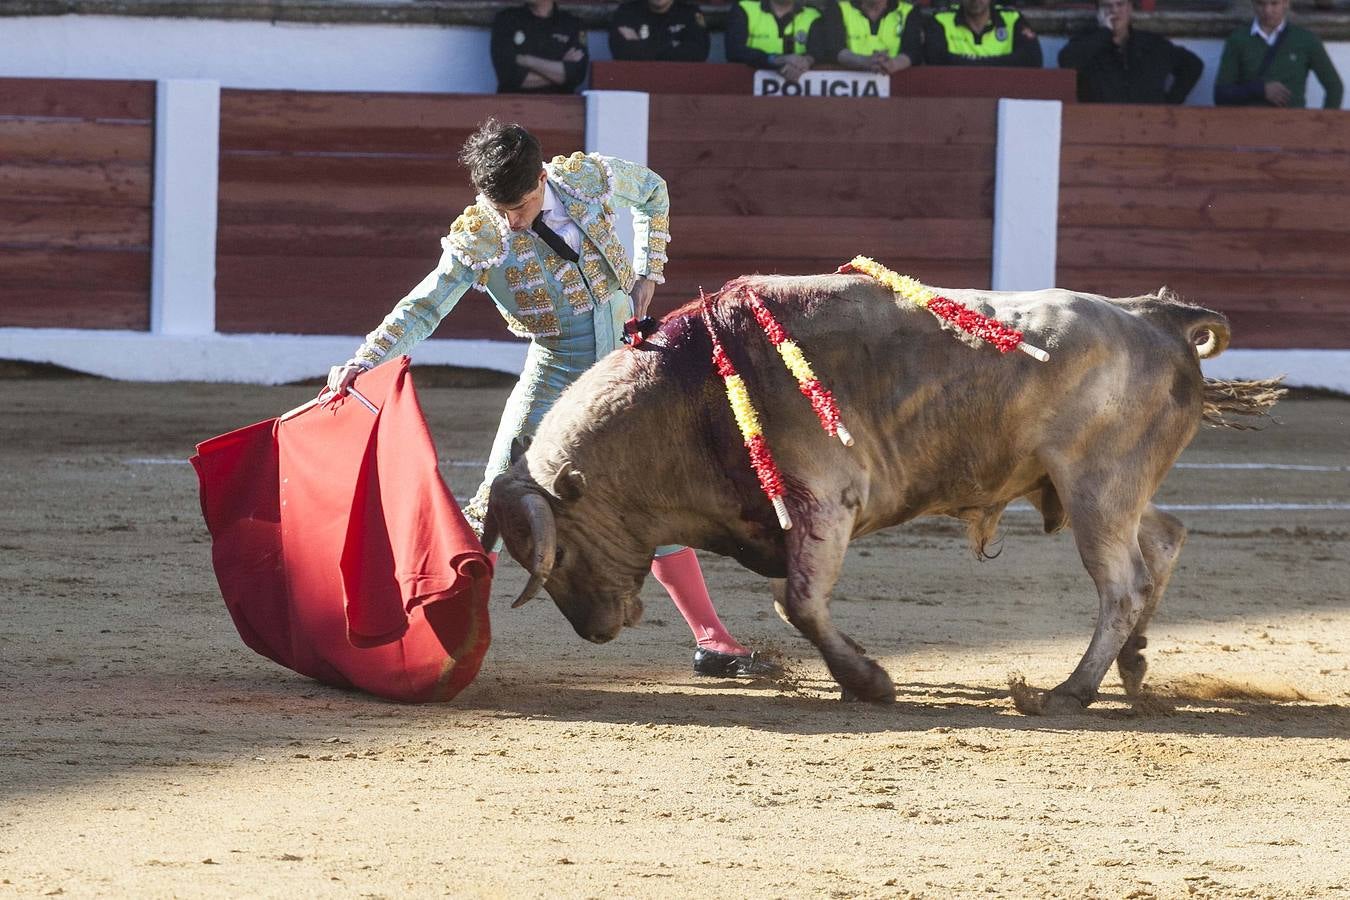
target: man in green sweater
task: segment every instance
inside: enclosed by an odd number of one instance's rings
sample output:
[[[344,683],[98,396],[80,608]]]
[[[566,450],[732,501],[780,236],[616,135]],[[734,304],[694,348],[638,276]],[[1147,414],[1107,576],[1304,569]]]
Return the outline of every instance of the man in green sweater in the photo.
[[[1309,70],[1316,75],[1325,92],[1324,109],[1340,109],[1343,95],[1343,85],[1321,41],[1311,32],[1287,21],[1289,0],[1253,0],[1255,18],[1250,27],[1239,27],[1226,39],[1215,84],[1215,105],[1247,105],[1303,108],[1306,104],[1305,91]]]

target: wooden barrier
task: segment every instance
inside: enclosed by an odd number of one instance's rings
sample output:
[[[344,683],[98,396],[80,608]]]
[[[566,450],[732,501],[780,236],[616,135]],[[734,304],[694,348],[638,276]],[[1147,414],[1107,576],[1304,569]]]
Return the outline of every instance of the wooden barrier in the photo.
[[[1350,348],[1350,211],[1341,200],[1350,163],[1350,119],[1335,111],[1064,106],[1057,282],[1118,296],[1149,292],[1163,285],[1232,316],[1237,348]],[[838,99],[658,94],[651,96],[648,161],[671,185],[673,235],[667,285],[658,292],[658,313],[746,272],[816,273],[830,270],[860,252],[936,286],[987,287],[990,283],[996,100],[984,98]],[[473,126],[488,115],[524,122],[539,135],[549,155],[583,147],[585,110],[583,98],[291,92],[222,91],[216,327],[234,333],[362,334],[375,326],[394,301],[431,270],[440,253],[439,238],[473,193],[455,155]],[[147,329],[149,322],[154,83],[0,78],[0,326]],[[436,332],[441,337],[508,337],[498,315],[475,293]]]
[[[375,327],[397,300],[433,269],[441,254],[440,240],[457,214],[474,199],[467,176],[455,159],[464,141],[480,121],[490,116],[527,125],[540,140],[547,157],[583,148],[585,108],[581,97],[518,97],[223,90],[221,100],[221,142],[217,276],[217,329],[223,332],[279,332],[305,334],[363,334]],[[484,297],[474,291],[443,323],[436,337],[511,339],[500,317]]]
[[[835,99],[656,95],[650,99],[649,164],[668,180],[672,204],[671,262],[656,305],[662,310],[746,272],[804,274],[830,272],[859,252],[935,285],[988,287],[990,283],[996,100],[897,99],[844,102]]]
[[[153,131],[155,88],[154,82],[38,79],[0,79],[0,326],[143,329],[149,328]]]
[[[1076,75],[1068,70],[1035,68],[916,66],[891,76],[890,91],[892,97],[974,97],[1060,100],[1067,103],[1076,102]],[[743,64],[615,61],[595,61],[590,68],[592,89],[641,91],[653,94],[713,94],[747,96],[753,92],[754,70]]]
[[[1236,348],[1350,348],[1350,213],[1344,201],[1345,177],[1350,170],[1350,118],[1336,111],[1081,106],[1064,109],[1058,255],[1060,284],[1120,296],[1150,292],[1165,284],[1188,300],[1226,312],[1232,320]]]

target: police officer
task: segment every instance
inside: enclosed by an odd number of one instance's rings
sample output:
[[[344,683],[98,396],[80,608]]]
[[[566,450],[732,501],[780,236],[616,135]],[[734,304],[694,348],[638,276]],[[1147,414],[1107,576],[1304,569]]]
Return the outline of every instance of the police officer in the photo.
[[[726,54],[729,62],[741,62],[758,69],[775,69],[789,81],[795,81],[828,53],[823,43],[824,32],[820,27],[821,11],[793,0],[741,0],[729,12],[726,27]]]
[[[924,51],[925,61],[932,64],[968,66],[1012,66],[1041,67],[1042,51],[1036,36],[1017,11],[992,5],[990,0],[960,0],[959,6],[934,14],[925,36]]]
[[[589,62],[585,30],[577,17],[558,8],[554,0],[528,0],[522,6],[505,8],[494,19],[491,34],[491,56],[498,80],[498,93],[574,93],[584,79]]]
[[[901,0],[837,0],[836,4],[826,10],[823,22],[826,44],[834,62],[842,67],[888,74],[902,70],[922,61],[923,22],[912,3]]]
[[[616,8],[609,31],[609,47],[614,60],[703,62],[708,58],[710,41],[703,15],[693,0],[631,0]]]

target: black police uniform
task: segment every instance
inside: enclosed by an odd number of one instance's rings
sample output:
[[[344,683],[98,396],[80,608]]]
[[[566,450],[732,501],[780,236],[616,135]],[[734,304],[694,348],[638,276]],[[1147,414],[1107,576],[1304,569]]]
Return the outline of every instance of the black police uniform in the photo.
[[[704,19],[696,4],[687,0],[676,0],[666,12],[657,14],[650,10],[647,0],[630,0],[617,8],[611,21],[609,32],[609,45],[613,59],[620,60],[703,62],[709,55],[710,40]],[[623,36],[619,28],[627,28],[637,35],[636,40]]]
[[[526,5],[503,9],[494,19],[491,34],[491,56],[498,80],[498,93],[574,93],[584,79],[589,62],[586,44],[586,33],[580,19],[555,5],[551,16],[544,18],[536,17]],[[581,49],[584,56],[577,62],[563,62],[565,77],[563,84],[531,88],[521,86],[530,71],[515,62],[516,55],[529,55],[552,61],[561,61],[564,55],[575,47]]]

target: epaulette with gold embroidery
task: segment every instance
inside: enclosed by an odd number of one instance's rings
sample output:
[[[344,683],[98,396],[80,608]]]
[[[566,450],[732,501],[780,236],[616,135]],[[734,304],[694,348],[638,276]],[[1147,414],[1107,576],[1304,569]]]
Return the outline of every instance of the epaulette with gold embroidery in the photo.
[[[442,238],[442,246],[451,252],[461,264],[475,271],[484,273],[503,262],[507,252],[507,233],[498,216],[480,198],[479,202],[467,208],[453,223],[449,234]]]
[[[547,165],[550,177],[569,195],[590,204],[607,204],[613,196],[613,174],[605,160],[597,154],[585,154],[579,151],[568,157],[556,156]]]

